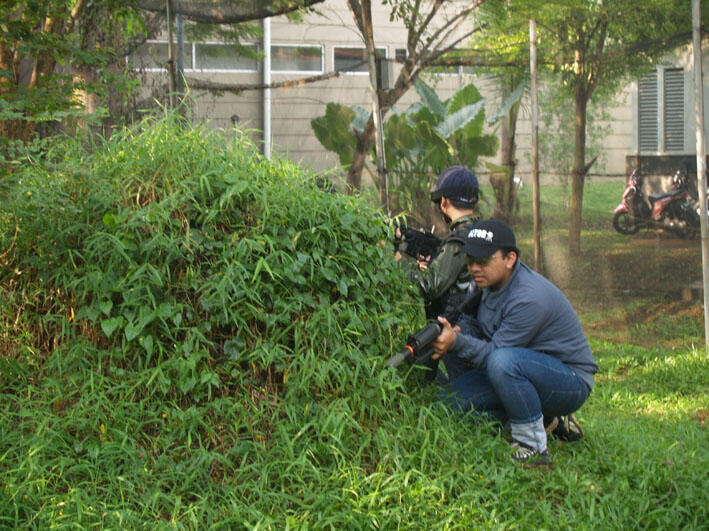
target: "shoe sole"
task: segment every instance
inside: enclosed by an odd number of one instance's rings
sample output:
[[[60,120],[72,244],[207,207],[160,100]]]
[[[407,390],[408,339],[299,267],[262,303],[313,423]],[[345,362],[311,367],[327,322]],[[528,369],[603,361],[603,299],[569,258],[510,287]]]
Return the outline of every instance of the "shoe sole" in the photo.
[[[585,437],[585,432],[574,415],[571,414],[567,416],[567,421],[564,425],[558,424],[558,428],[563,428],[564,432],[563,434],[557,433],[552,434],[561,442],[566,443],[578,442]],[[570,439],[569,434],[574,437]],[[568,428],[573,427],[573,430]]]

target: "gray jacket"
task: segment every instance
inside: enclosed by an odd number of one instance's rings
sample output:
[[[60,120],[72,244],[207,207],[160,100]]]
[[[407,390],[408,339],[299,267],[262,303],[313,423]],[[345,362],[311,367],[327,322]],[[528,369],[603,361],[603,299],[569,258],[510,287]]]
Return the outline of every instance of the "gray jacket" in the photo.
[[[590,390],[593,386],[593,375],[598,369],[576,313],[568,300],[560,290],[547,279],[518,260],[511,276],[501,289],[494,291],[485,288],[476,318],[467,315],[458,322],[462,330],[448,352],[469,361],[477,369],[485,369],[488,354],[499,347],[521,347],[548,354],[575,368]]]

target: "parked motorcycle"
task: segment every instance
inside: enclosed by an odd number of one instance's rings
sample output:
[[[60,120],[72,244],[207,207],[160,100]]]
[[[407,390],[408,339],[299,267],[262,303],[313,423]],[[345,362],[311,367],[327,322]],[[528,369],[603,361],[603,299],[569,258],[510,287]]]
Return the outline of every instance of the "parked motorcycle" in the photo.
[[[647,195],[642,190],[643,179],[638,169],[634,169],[624,190],[621,203],[614,209],[613,226],[619,233],[628,235],[637,233],[641,228],[660,228],[669,230],[683,237],[691,237],[699,233],[700,227],[700,221],[698,204],[689,193],[688,177],[689,173],[689,164],[685,162],[682,168],[678,169],[673,178],[673,188],[666,192]]]

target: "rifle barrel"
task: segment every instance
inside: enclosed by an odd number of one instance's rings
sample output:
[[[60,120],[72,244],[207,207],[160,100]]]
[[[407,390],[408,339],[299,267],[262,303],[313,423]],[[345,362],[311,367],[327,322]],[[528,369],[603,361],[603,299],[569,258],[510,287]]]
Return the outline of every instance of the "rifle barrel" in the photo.
[[[416,333],[409,336],[408,343],[400,352],[388,360],[386,367],[397,367],[406,360],[412,363],[422,363],[432,356],[433,350],[430,345],[438,336],[441,332],[441,326],[437,321],[433,321]],[[452,311],[446,314],[446,317],[452,325],[457,321],[462,313],[469,313],[476,314],[478,306],[480,302],[482,294],[481,290],[477,289]]]
[[[407,348],[402,349],[399,353],[394,356],[387,362],[386,367],[393,367],[391,368],[397,367],[403,363],[409,356],[413,356],[407,345]]]

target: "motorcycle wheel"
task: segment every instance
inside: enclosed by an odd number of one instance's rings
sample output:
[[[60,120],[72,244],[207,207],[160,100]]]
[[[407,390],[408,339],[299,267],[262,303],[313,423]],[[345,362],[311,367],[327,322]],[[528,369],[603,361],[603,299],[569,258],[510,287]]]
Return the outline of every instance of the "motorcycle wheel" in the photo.
[[[680,215],[684,223],[682,228],[679,232],[680,236],[687,239],[692,239],[700,235],[700,216],[689,201],[681,206]]]
[[[688,239],[693,239],[697,238],[700,234],[700,228],[698,227],[687,227],[685,231],[684,230],[683,238]]]
[[[621,211],[616,213],[613,218],[613,226],[616,231],[622,234],[627,235],[635,234],[639,231],[640,227],[635,221],[633,217],[629,213],[625,211]]]

